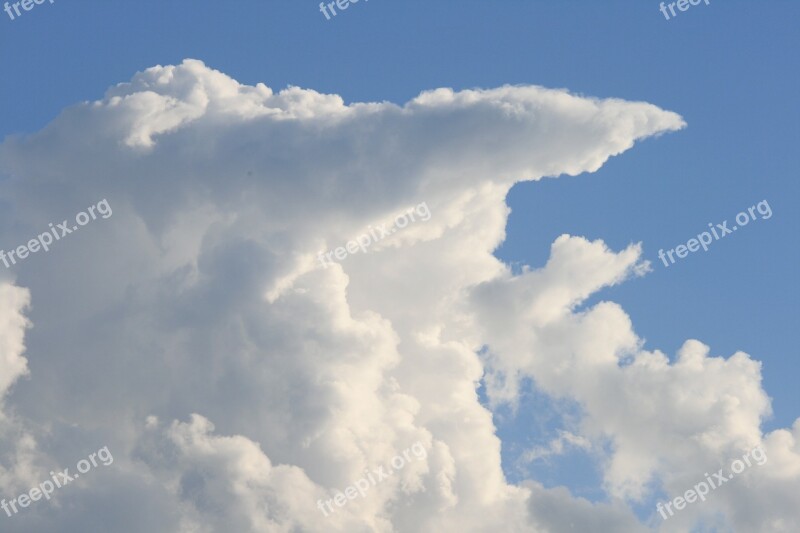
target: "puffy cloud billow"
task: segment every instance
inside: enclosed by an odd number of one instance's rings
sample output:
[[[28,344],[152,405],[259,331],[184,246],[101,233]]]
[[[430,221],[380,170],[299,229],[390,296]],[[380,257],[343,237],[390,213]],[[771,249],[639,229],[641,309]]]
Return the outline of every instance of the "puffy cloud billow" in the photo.
[[[35,135],[7,138],[0,147],[0,241],[8,250],[105,197],[114,214],[29,257],[0,277],[0,491],[13,498],[58,466],[66,467],[104,445],[114,453],[115,463],[9,518],[0,514],[3,531],[72,532],[372,532],[520,532],[688,530],[696,523],[742,531],[797,531],[795,510],[800,506],[800,425],[762,435],[759,424],[771,412],[757,361],[742,352],[721,358],[697,340],[688,340],[673,361],[660,351],[645,351],[627,313],[613,301],[584,305],[594,293],[649,271],[638,244],[618,251],[579,236],[562,235],[553,244],[548,264],[516,274],[492,254],[505,237],[508,190],[517,182],[595,171],[642,139],[683,128],[682,117],[646,103],[582,97],[534,86],[506,86],[489,90],[427,91],[402,106],[386,102],[345,104],[340,97],[292,87],[276,93],[264,85],[245,86],[197,61],[154,67],[109,90],[103,100],[71,106]],[[606,500],[593,503],[533,479],[512,485],[503,473],[491,407],[516,403],[526,380],[551,397],[580,405],[580,423],[562,432],[594,454]],[[666,522],[633,511],[658,493],[681,494],[712,466],[760,444],[770,460]],[[326,517],[317,505],[418,441],[428,452]],[[433,216],[389,235],[367,250],[323,267],[317,254],[343,245],[424,201]],[[483,406],[476,389],[484,383],[489,404]]]

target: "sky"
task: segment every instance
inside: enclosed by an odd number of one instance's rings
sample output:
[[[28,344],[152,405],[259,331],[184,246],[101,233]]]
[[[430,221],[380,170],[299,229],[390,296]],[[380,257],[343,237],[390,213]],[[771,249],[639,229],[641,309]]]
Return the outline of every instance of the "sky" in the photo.
[[[0,272],[0,331],[6,339],[0,359],[0,488],[7,501],[39,484],[49,470],[73,463],[106,445],[116,454],[114,464],[11,517],[0,511],[1,531],[100,531],[109,524],[122,524],[120,531],[216,531],[234,524],[242,531],[471,531],[578,531],[584,523],[605,531],[796,531],[800,486],[799,362],[791,334],[799,327],[797,173],[800,5],[790,0],[703,2],[667,19],[655,1],[360,1],[328,20],[316,2],[54,0],[11,18],[0,11],[0,249],[10,250],[58,222],[106,199],[115,214],[91,221],[79,234]],[[667,502],[756,444],[770,459],[664,521],[655,503]],[[392,479],[326,516],[316,505],[417,441],[428,451]],[[314,254],[335,248],[381,222],[424,202],[431,212],[370,249],[320,266]],[[758,205],[750,223],[667,267],[658,256]]]

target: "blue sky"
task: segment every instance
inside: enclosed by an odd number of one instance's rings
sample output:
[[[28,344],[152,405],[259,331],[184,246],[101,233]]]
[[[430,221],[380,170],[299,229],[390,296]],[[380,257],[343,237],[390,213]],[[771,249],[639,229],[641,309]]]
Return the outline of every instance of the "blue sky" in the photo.
[[[660,349],[672,357],[688,337],[709,344],[712,354],[727,357],[742,349],[763,363],[764,388],[773,399],[774,417],[765,423],[764,430],[790,426],[800,411],[800,395],[796,383],[800,362],[793,336],[800,326],[800,291],[795,272],[800,257],[798,161],[800,76],[798,69],[800,3],[789,0],[758,2],[713,0],[665,21],[654,0],[477,1],[363,0],[328,22],[313,1],[232,1],[186,0],[121,2],[58,0],[38,6],[13,22],[0,12],[0,70],[0,135],[34,133],[72,103],[101,98],[106,88],[147,67],[196,58],[247,85],[262,82],[276,90],[291,85],[342,95],[346,101],[404,101],[435,87],[486,88],[507,84],[530,84],[567,89],[576,94],[648,102],[683,115],[688,128],[640,143],[593,174],[516,185],[507,199],[512,211],[505,242],[495,254],[505,261],[539,267],[547,261],[550,243],[563,232],[603,240],[615,251],[640,241],[653,269],[648,275],[605,290],[591,300],[610,299],[623,305],[648,349]],[[774,214],[666,268],[655,256],[660,248],[670,249],[763,200],[767,200]],[[544,422],[531,420],[542,399],[533,391],[515,416],[497,419],[510,463],[517,443],[530,444],[528,429]],[[578,488],[565,463],[553,472],[533,469],[549,486],[562,483]],[[507,462],[506,474],[517,479]]]

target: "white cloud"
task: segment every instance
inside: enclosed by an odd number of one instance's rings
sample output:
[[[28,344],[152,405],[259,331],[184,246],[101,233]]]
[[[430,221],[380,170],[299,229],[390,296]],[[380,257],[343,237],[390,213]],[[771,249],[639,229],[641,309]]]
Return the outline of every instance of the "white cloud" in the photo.
[[[30,296],[29,291],[4,281],[0,281],[0,323],[0,408],[7,393],[16,380],[28,373],[27,361],[23,354],[25,349],[24,342],[25,329],[30,325],[24,314],[25,309],[30,305]]]
[[[31,325],[23,313],[30,304],[30,294],[27,290],[0,279],[0,491],[14,491],[35,478],[38,455],[36,442],[33,436],[17,418],[13,412],[9,413],[6,407],[6,397],[17,380],[28,374],[27,359],[23,356],[25,349],[24,340],[25,330]]]
[[[579,308],[591,294],[646,271],[638,245],[614,253],[602,243],[565,235],[555,242],[547,266],[515,276],[491,252],[503,241],[508,212],[504,197],[516,182],[593,171],[643,138],[682,128],[682,118],[648,104],[584,98],[538,87],[428,91],[403,106],[388,103],[344,104],[340,97],[293,87],[275,94],[265,86],[246,87],[194,60],[175,67],[155,67],[110,90],[103,101],[72,106],[41,132],[0,145],[0,172],[10,176],[0,187],[0,198],[15,209],[0,211],[0,243],[17,243],[105,197],[115,212],[103,225],[89,225],[45,254],[34,254],[16,269],[17,285],[31,290],[30,379],[19,383],[7,401],[33,426],[47,427],[48,453],[68,461],[107,443],[117,459],[108,472],[59,497],[70,509],[40,506],[12,519],[14,530],[84,531],[106,522],[122,533],[155,528],[172,531],[374,531],[568,531],[577,524],[592,524],[600,531],[640,531],[623,499],[642,497],[657,482],[676,487],[725,452],[760,440],[758,424],[769,408],[757,364],[742,353],[726,359],[708,357],[703,345],[689,341],[674,365],[658,352],[644,352],[626,313],[613,302]],[[487,371],[493,402],[516,401],[516,380],[531,377],[551,396],[579,401],[586,413],[575,442],[613,441],[615,449],[603,466],[611,504],[593,504],[533,483],[514,487],[505,480],[491,414],[479,403],[475,385]],[[427,445],[428,457],[326,519],[316,503],[419,440]],[[425,201],[433,217],[324,270],[315,254],[340,245],[367,226]],[[779,466],[797,462],[796,438],[786,432],[765,437]],[[756,525],[788,519],[790,496],[749,517]],[[718,508],[735,518],[735,496],[722,496]],[[768,487],[796,487],[797,474],[786,477]]]
[[[539,459],[543,459],[555,455],[562,455],[569,449],[574,448],[587,451],[591,449],[592,445],[590,440],[579,435],[576,435],[568,431],[560,430],[557,438],[550,440],[547,446],[535,446],[524,452],[520,459],[525,462],[531,462]]]

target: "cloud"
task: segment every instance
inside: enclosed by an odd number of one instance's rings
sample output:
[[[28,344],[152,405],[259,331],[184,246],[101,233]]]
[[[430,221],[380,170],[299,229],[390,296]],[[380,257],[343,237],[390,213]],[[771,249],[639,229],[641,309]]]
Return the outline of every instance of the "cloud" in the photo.
[[[16,416],[13,411],[9,412],[6,405],[6,399],[15,383],[21,378],[28,375],[28,363],[23,354],[25,350],[24,340],[25,330],[31,325],[24,313],[30,304],[30,294],[28,290],[16,286],[0,279],[0,491],[13,491],[36,477],[36,463],[39,458],[35,439],[22,422]]]
[[[27,361],[23,354],[25,349],[24,342],[25,330],[30,324],[24,314],[25,309],[30,305],[30,292],[7,282],[0,282],[0,300],[3,304],[0,308],[0,403],[4,400],[12,385],[21,377],[28,373]]]
[[[540,459],[546,458],[553,455],[560,455],[570,448],[575,448],[583,450],[591,450],[591,442],[586,438],[563,430],[559,432],[558,437],[550,441],[547,446],[536,446],[524,452],[521,457],[521,461],[528,462]]]
[[[611,301],[581,308],[594,293],[647,271],[638,244],[617,252],[578,236],[560,236],[545,267],[515,275],[491,254],[504,239],[508,213],[504,198],[514,183],[593,171],[640,140],[684,127],[682,117],[645,103],[593,99],[533,86],[508,86],[487,90],[431,90],[406,103],[346,103],[338,96],[292,87],[276,93],[262,84],[249,88],[195,60],[154,67],[109,90],[103,100],[70,107],[40,132],[4,140],[0,153],[0,241],[12,246],[106,197],[114,217],[85,227],[47,252],[32,255],[14,269],[14,284],[29,291],[27,353],[31,378],[17,383],[6,399],[41,444],[41,464],[69,464],[105,444],[114,452],[114,466],[43,504],[9,519],[9,527],[46,532],[83,531],[109,524],[122,533],[151,529],[199,533],[231,528],[241,531],[558,531],[568,523],[592,523],[601,531],[640,530],[625,502],[643,497],[658,484],[677,487],[722,452],[761,440],[758,423],[769,410],[757,363],[744,354],[710,358],[702,344],[689,341],[674,364],[659,352],[644,352],[626,313]],[[475,387],[482,378],[488,380],[493,404],[516,401],[518,380],[532,379],[553,397],[575,399],[585,410],[576,440],[615,445],[601,466],[610,504],[593,504],[532,482],[518,486],[506,482],[491,412],[480,403]],[[424,443],[429,455],[326,518],[316,504],[418,441]],[[326,269],[316,256],[424,201],[433,215]],[[786,433],[773,433],[762,440],[774,449],[777,464],[794,464],[798,452]],[[778,503],[749,519],[758,525],[786,519],[792,506]],[[20,377],[21,305],[15,304],[16,327],[11,361]],[[782,487],[796,486],[797,476],[788,476]]]
[[[604,531],[619,533],[640,533],[649,530],[638,522],[632,512],[619,503],[613,504],[594,504],[584,499],[573,497],[566,488],[561,487],[548,490],[536,483],[526,483],[531,492],[530,505],[531,513],[535,521],[533,525],[534,530],[539,531],[567,532]]]

